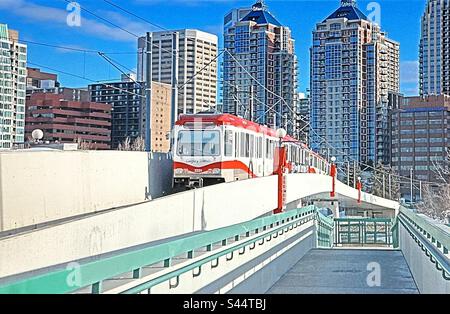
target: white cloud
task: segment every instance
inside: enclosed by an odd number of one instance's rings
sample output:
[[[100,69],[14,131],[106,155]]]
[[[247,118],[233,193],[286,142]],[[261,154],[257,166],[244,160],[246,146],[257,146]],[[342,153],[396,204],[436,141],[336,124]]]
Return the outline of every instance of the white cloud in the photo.
[[[68,11],[62,1],[60,8],[41,5],[39,5],[27,0],[0,0],[0,10],[7,10],[9,14],[28,19],[28,21],[41,23],[43,22],[50,23],[56,27],[65,29],[69,32],[76,31],[84,32],[86,34],[111,40],[122,41],[137,41],[136,37],[106,23],[95,20],[95,17],[90,17],[87,12],[81,11],[82,16],[81,27],[69,27],[66,22]],[[103,12],[99,15],[139,36],[148,31],[152,30],[150,25],[135,22],[115,12]]]

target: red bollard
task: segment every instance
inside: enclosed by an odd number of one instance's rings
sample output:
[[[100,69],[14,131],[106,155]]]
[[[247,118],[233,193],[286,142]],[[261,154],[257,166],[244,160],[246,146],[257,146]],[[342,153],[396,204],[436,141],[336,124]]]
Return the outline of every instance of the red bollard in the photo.
[[[274,214],[279,214],[283,212],[285,201],[285,186],[284,175],[286,164],[286,148],[284,147],[279,147],[278,150],[278,167],[277,171],[278,179],[278,206],[276,210],[275,209]]]
[[[332,190],[329,196],[333,198],[336,197],[336,184],[337,168],[335,163],[334,162],[331,166],[330,175],[332,178]]]

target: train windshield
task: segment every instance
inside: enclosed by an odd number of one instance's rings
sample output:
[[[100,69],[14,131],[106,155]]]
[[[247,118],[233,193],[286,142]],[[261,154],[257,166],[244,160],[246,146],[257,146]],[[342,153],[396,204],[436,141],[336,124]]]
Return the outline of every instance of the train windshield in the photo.
[[[220,156],[220,132],[217,130],[191,130],[189,131],[180,131],[178,137],[177,152],[179,156]]]

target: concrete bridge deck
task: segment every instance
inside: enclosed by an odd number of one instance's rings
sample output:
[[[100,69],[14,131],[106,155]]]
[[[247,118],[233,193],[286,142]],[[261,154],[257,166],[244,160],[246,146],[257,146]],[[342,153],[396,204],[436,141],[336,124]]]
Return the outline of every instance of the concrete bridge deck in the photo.
[[[267,294],[391,294],[417,294],[418,290],[406,261],[401,251],[391,250],[359,250],[345,249],[321,250],[317,249],[311,251],[303,258],[289,271],[269,290]],[[373,268],[368,269],[369,263],[378,263],[380,272],[381,286],[370,287],[366,279],[372,274]]]

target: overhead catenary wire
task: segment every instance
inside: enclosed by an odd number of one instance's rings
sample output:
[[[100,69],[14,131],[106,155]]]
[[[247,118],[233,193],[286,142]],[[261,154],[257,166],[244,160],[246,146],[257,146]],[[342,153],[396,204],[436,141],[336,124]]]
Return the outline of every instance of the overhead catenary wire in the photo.
[[[151,42],[148,41],[145,36],[140,36],[133,32],[101,16],[100,16],[92,11],[83,6],[80,5],[80,9],[91,15],[104,22],[114,27],[119,29],[124,32],[138,39],[142,39],[143,40],[147,43],[155,47],[157,47],[163,51],[167,52],[173,55],[175,53],[174,52],[164,48],[159,45],[155,43]],[[73,1],[67,0],[60,0],[67,3],[71,3]],[[187,61],[182,58],[178,56],[181,60],[185,61]]]
[[[138,82],[134,79],[131,76],[132,73],[125,73],[120,67],[115,64],[116,63],[125,69],[130,71],[133,72],[133,71],[122,65],[116,61],[109,57],[104,54],[100,53],[98,54],[106,61],[119,71],[129,79],[129,80],[138,85],[141,87],[143,87],[143,85],[139,82]]]
[[[243,67],[241,63],[225,48],[220,53],[210,64],[219,58],[223,53],[223,52],[227,52],[235,61],[239,66],[243,68],[246,73],[262,87],[271,94],[280,99],[293,114],[297,114],[295,112],[287,102],[284,98],[271,91],[265,86],[262,84]],[[173,32],[164,27],[150,21],[126,9],[111,1],[107,0],[102,0],[106,3],[122,11],[151,25],[161,29],[169,32]],[[138,38],[142,38],[141,37],[118,25],[104,18],[99,16],[91,11],[85,8],[80,6],[81,9],[107,23],[125,32]],[[185,86],[206,69],[209,67],[209,64],[202,68],[203,69],[198,72],[194,74],[194,76],[181,86],[179,89],[183,88]],[[146,38],[145,41],[154,46],[158,46],[161,50],[165,50],[161,47],[160,47],[152,42],[148,42]],[[292,121],[287,120],[288,123],[295,125]],[[285,118],[278,112],[275,112],[279,115],[281,115],[281,118]],[[66,2],[71,2],[68,0],[62,0]],[[181,60],[186,61],[183,59],[178,56]],[[174,52],[167,51],[173,54]],[[272,107],[269,111],[273,109]]]
[[[24,44],[31,45],[35,45],[52,48],[56,48],[58,49],[76,52],[94,54],[101,52],[105,54],[112,55],[138,54],[141,52],[136,51],[132,52],[128,52],[112,51],[108,52],[99,50],[80,48],[66,46],[49,43],[38,41],[33,41],[22,39],[18,39],[17,42]],[[10,38],[6,37],[0,37],[0,40],[11,40]]]
[[[218,60],[221,55],[226,51],[224,50],[222,50],[219,54],[208,63],[201,69],[195,73],[192,77],[185,82],[185,83],[178,87],[178,89],[182,89],[183,88],[190,83],[199,75],[204,71],[210,67],[214,62]]]
[[[145,96],[137,93],[131,92],[127,90],[105,83],[101,83],[103,81],[95,80],[62,70],[56,69],[55,68],[40,64],[35,63],[28,61],[28,64],[53,71],[62,74],[74,77],[88,81],[95,84],[99,84],[112,89],[121,91],[128,94],[137,96],[142,98],[146,98]]]
[[[80,6],[80,9],[84,11],[102,21],[108,24],[125,32],[130,35],[142,40],[153,47],[156,47],[162,51],[168,52],[172,55],[177,57],[181,61],[187,62],[184,58],[179,55],[179,51],[169,50],[164,48],[157,44],[152,41],[150,41],[144,36],[140,36],[125,28],[103,17],[102,17],[88,9],[86,7]],[[134,13],[130,11],[125,9],[111,1],[104,1],[107,3],[129,14],[154,26],[173,33],[177,33],[174,31],[169,31],[168,29],[141,17]],[[194,74],[194,76],[188,80],[188,83],[183,84],[183,87],[193,80],[201,73],[207,69],[213,62],[219,58],[221,54],[211,62],[202,68],[201,70]],[[66,0],[60,0],[69,3],[72,1]],[[180,93],[179,89],[177,89],[177,93]],[[111,58],[108,59],[112,60]]]
[[[111,1],[107,0],[102,0],[106,3],[132,16],[153,26],[162,30],[171,32],[172,31],[168,29],[155,23],[148,20],[126,9]]]

